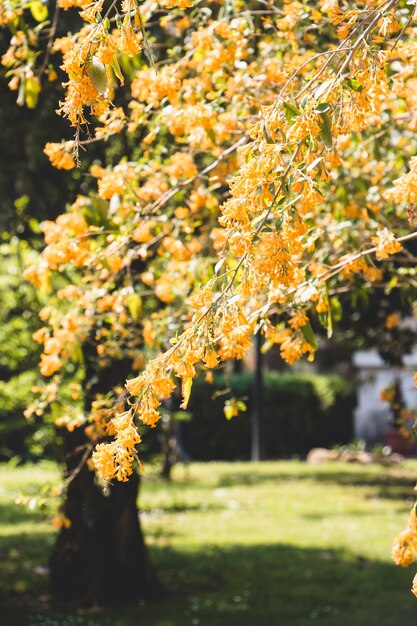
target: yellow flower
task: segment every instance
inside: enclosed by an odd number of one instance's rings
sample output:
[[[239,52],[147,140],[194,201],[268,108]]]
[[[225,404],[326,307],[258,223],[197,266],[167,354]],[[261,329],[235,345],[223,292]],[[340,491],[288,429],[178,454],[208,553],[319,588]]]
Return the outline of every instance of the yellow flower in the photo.
[[[160,419],[160,415],[156,410],[149,407],[148,407],[141,411],[139,415],[139,416],[143,423],[151,427],[154,427],[159,420]]]
[[[97,19],[97,13],[101,13],[104,0],[94,0],[86,4],[83,1],[83,9],[80,13],[80,17],[86,21],[90,23],[94,23]]]
[[[117,434],[116,441],[123,449],[130,451],[134,449],[135,445],[141,442],[141,438],[132,422],[131,424],[119,430]]]
[[[397,314],[393,313],[388,315],[385,321],[385,327],[389,330],[391,330],[397,327],[398,327],[400,320],[400,316]]]
[[[219,362],[219,359],[217,354],[215,350],[212,346],[208,346],[205,351],[203,361],[207,368],[213,368],[217,366]]]
[[[416,556],[417,550],[417,536],[409,530],[406,530],[399,535],[394,540],[391,553],[391,558],[397,565],[401,565],[403,567],[407,567],[412,563]]]
[[[203,288],[198,288],[190,298],[190,304],[196,309],[203,308],[210,305],[212,301],[212,290],[210,286],[206,286]]]
[[[139,394],[143,388],[145,383],[144,379],[142,375],[140,375],[132,379],[127,380],[126,385],[126,387],[130,394],[135,396],[139,395]]]
[[[53,165],[58,169],[63,169],[68,170],[73,169],[76,165],[75,161],[71,153],[74,147],[74,141],[68,141],[61,143],[48,143],[45,145],[44,152],[48,157]]]
[[[109,443],[98,444],[92,456],[92,460],[97,471],[103,480],[110,480],[115,477],[116,469],[114,457],[115,453],[115,442]]]
[[[43,376],[50,376],[56,372],[61,368],[62,364],[60,358],[55,354],[42,354],[41,357],[40,367],[40,371]]]
[[[298,311],[291,316],[291,318],[288,323],[294,329],[300,328],[308,324],[309,320],[307,315],[302,311]]]
[[[129,410],[122,413],[116,415],[112,420],[113,425],[116,431],[119,432],[124,429],[130,426],[132,422],[132,412],[133,411]]]
[[[65,516],[63,515],[55,515],[51,520],[51,524],[56,528],[58,529],[63,528],[70,528],[71,526],[71,520]]]
[[[378,260],[382,260],[386,259],[390,255],[400,252],[402,249],[402,245],[395,238],[394,234],[390,232],[386,227],[377,231],[377,235],[372,238],[372,242],[376,248],[376,256]]]
[[[189,0],[164,0],[164,4],[167,9],[177,7],[181,9],[184,9],[189,8],[193,6],[192,2]]]
[[[45,343],[45,341],[49,338],[50,334],[49,329],[46,327],[42,327],[32,334],[32,337],[34,341],[40,344]]]

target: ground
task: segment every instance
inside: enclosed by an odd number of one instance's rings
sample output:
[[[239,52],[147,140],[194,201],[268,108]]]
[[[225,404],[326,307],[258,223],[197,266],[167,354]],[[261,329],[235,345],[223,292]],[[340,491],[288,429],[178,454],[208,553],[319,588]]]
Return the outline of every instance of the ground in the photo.
[[[417,461],[409,461],[402,468],[388,469],[378,466],[363,467],[337,463],[316,467],[297,461],[256,463],[210,463],[176,467],[171,484],[158,479],[151,467],[146,470],[140,501],[144,528],[151,555],[166,591],[160,599],[123,610],[58,611],[48,606],[46,569],[48,554],[55,531],[48,520],[35,509],[19,507],[13,501],[22,494],[38,494],[41,489],[47,490],[57,475],[54,465],[44,464],[20,468],[0,467],[0,580],[1,626],[302,626],[315,623],[331,626],[417,626],[417,599],[411,595],[410,588],[417,564],[405,570],[392,564],[389,555],[393,536],[405,527],[417,474]]]

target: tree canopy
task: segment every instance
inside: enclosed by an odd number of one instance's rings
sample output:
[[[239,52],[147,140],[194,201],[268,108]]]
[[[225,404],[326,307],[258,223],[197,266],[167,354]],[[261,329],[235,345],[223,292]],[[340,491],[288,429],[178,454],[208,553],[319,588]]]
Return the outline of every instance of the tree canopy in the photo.
[[[221,361],[244,358],[256,332],[263,333],[266,348],[278,345],[282,358],[291,365],[304,356],[313,360],[320,328],[331,338],[345,292],[398,290],[412,304],[416,287],[415,224],[417,195],[416,112],[417,77],[415,63],[417,48],[416,2],[401,0],[343,1],[203,0],[59,0],[50,6],[40,0],[9,0],[0,7],[0,23],[11,36],[1,60],[9,85],[21,106],[37,107],[45,83],[63,82],[56,113],[67,120],[67,136],[57,143],[52,137],[43,150],[56,168],[71,171],[81,164],[84,179],[77,195],[58,217],[42,223],[46,246],[24,275],[48,296],[40,315],[44,325],[34,336],[43,348],[39,370],[46,380],[28,413],[39,412],[52,404],[57,424],[72,430],[83,427],[89,439],[93,465],[103,480],[127,480],[137,459],[138,423],[154,427],[159,418],[158,406],[182,385],[182,407],[186,409],[194,378],[200,370],[209,374]],[[106,392],[91,385],[88,411],[78,399],[92,361],[97,372],[118,361],[130,373],[125,389],[118,376]],[[414,521],[406,541],[407,550],[417,551],[417,533]],[[105,157],[93,153],[95,142],[106,142]],[[399,325],[391,313],[385,327]]]

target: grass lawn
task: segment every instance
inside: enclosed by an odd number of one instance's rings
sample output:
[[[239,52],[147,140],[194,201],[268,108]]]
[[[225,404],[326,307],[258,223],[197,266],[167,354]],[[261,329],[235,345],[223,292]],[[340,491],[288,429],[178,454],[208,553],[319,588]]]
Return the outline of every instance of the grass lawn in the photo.
[[[149,470],[145,476],[140,499],[143,526],[152,557],[167,592],[160,600],[123,610],[89,611],[61,614],[48,610],[46,564],[55,533],[48,520],[40,518],[38,513],[15,505],[14,500],[21,493],[35,493],[57,474],[49,464],[17,468],[0,467],[0,626],[304,626],[315,623],[331,626],[417,626],[417,601],[409,591],[417,566],[404,570],[391,564],[389,556],[392,537],[405,526],[417,475],[417,461],[409,461],[402,468],[388,469],[377,466],[363,467],[338,463],[315,467],[297,461],[256,463],[210,463],[176,467],[172,483],[161,481]]]

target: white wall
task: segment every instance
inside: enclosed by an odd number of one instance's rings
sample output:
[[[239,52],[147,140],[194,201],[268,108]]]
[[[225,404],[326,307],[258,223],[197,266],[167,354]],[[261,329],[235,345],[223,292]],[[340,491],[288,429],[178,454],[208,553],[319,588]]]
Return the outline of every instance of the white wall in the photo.
[[[353,362],[357,369],[359,382],[357,406],[354,413],[354,428],[355,438],[362,439],[371,444],[379,441],[383,441],[384,433],[389,425],[391,418],[389,404],[381,400],[380,396],[382,389],[393,383],[396,378],[400,378],[402,394],[407,408],[417,408],[417,389],[414,384],[413,372],[417,370],[417,351],[404,358],[404,368],[400,369],[388,367],[376,351],[359,351],[354,354]]]

